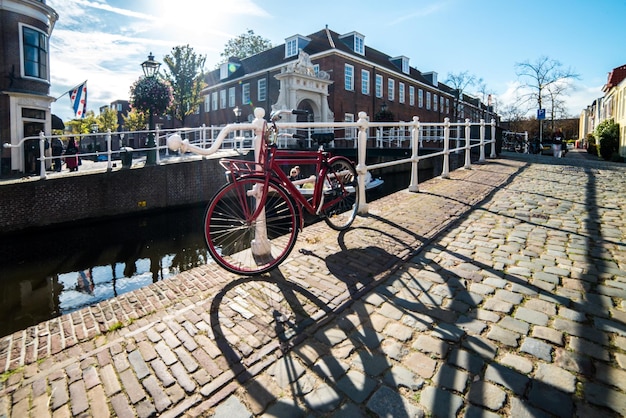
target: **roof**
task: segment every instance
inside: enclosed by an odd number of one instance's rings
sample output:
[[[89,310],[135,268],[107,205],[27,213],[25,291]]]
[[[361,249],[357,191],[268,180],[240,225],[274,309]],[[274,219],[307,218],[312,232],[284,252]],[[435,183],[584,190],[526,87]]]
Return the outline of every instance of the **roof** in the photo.
[[[346,43],[346,37],[326,28],[305,37],[311,40],[302,50],[311,56],[334,49],[355,57],[364,59],[380,68],[395,72],[401,72],[402,68],[391,62],[395,58],[373,48],[366,46],[364,56],[354,52],[352,48]],[[225,80],[220,80],[220,70],[216,69],[206,75],[206,81],[209,86],[213,86],[217,84],[239,78],[247,74],[255,73],[297,60],[299,56],[285,58],[285,44],[277,46],[244,59],[231,58],[229,62],[236,62],[241,66]],[[434,86],[431,79],[426,77],[417,69],[410,67],[408,76],[416,81],[425,85],[431,85],[435,88],[447,92],[450,88],[437,82]]]
[[[622,65],[622,66],[614,68],[608,75],[607,84],[604,86],[603,91],[607,91],[612,88],[620,84],[626,77],[626,65]]]

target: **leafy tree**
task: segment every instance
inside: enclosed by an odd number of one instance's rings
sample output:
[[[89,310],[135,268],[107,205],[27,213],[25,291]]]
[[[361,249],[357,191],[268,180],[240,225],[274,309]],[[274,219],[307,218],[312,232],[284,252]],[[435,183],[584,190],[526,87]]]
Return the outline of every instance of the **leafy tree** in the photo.
[[[66,123],[67,127],[69,127],[69,131],[73,134],[86,134],[91,133],[91,129],[92,125],[97,124],[97,119],[93,111],[94,110],[88,110],[85,114],[85,118],[73,119]]]
[[[136,109],[132,108],[125,117],[123,115],[124,125],[124,129],[127,131],[134,131],[145,130],[148,123],[147,117],[144,113],[140,112]]]
[[[482,84],[482,79],[477,79],[475,75],[471,75],[466,71],[458,73],[449,73],[446,82],[448,84],[455,90],[455,96],[453,110],[453,116],[452,120],[455,121],[460,117],[464,92],[469,87]]]
[[[201,92],[205,85],[203,79],[206,56],[196,54],[193,49],[189,45],[173,47],[171,55],[164,56],[164,62],[169,69],[164,71],[166,78],[172,86],[173,94],[173,103],[168,112],[184,126],[185,118],[194,113],[202,101]]]
[[[228,41],[225,46],[224,51],[219,55],[223,58],[218,64],[218,68],[221,63],[227,62],[230,57],[236,57],[240,59],[243,59],[272,48],[271,42],[267,39],[262,38],[261,36],[255,34],[253,30],[248,29],[246,33],[242,34],[235,38]]]
[[[109,130],[113,132],[117,131],[119,124],[118,125],[117,110],[107,107],[97,118],[97,122],[98,126],[100,132],[106,132]]]
[[[600,123],[597,127],[594,134],[599,145],[598,150],[599,155],[605,160],[611,160],[616,153],[617,155],[619,148],[619,124],[616,124],[613,119],[609,119]]]

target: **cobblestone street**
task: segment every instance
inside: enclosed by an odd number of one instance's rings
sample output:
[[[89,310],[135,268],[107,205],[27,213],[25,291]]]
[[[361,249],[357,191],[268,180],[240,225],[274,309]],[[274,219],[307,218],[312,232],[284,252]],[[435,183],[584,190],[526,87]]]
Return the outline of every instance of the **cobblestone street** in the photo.
[[[561,159],[537,155],[512,154],[451,173],[451,179],[434,178],[419,185],[420,193],[398,192],[369,204],[369,217],[358,217],[352,228],[339,234],[321,222],[304,229],[289,259],[269,275],[241,279],[210,264],[0,339],[0,417],[146,417],[209,416],[220,417],[448,417],[621,417],[626,413],[626,166],[586,158],[582,150],[573,150]]]

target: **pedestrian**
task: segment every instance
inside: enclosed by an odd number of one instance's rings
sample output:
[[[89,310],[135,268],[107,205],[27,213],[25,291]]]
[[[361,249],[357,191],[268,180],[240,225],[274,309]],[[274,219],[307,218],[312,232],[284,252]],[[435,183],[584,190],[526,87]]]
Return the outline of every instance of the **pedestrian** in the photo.
[[[563,135],[563,134],[560,128],[556,128],[558,129],[553,133],[552,137],[552,141],[553,155],[556,158],[561,158],[562,156],[562,144],[564,140]]]
[[[62,161],[61,157],[63,153],[64,149],[62,141],[56,137],[52,139],[52,152],[54,168],[55,171],[60,172],[62,165]]]
[[[69,139],[68,145],[65,151],[65,161],[68,168],[70,172],[78,171],[78,148],[73,137]]]

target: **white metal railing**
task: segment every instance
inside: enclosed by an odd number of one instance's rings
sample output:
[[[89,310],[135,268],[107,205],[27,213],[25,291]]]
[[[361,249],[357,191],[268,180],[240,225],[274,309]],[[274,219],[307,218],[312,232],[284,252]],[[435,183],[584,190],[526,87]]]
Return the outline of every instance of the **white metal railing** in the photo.
[[[368,171],[401,164],[411,163],[411,176],[408,191],[418,192],[418,167],[422,160],[443,156],[442,178],[450,178],[450,154],[465,152],[464,168],[469,169],[471,165],[470,152],[472,148],[479,147],[479,162],[485,162],[485,145],[492,144],[490,158],[495,158],[495,121],[474,123],[467,119],[463,122],[451,123],[447,117],[443,123],[420,122],[417,116],[410,122],[369,122],[366,112],[359,112],[359,120],[352,122],[277,122],[278,128],[284,132],[306,132],[306,144],[310,149],[312,133],[325,132],[349,132],[350,136],[336,136],[330,147],[335,146],[338,140],[343,140],[345,145],[357,148],[357,169],[360,185],[360,202],[359,213],[367,213],[364,182]],[[240,153],[254,150],[257,161],[264,122],[265,110],[257,107],[253,122],[232,124],[221,127],[202,127],[154,131],[156,147],[133,148],[132,153],[156,151],[156,165],[161,163],[160,151],[164,149],[167,157],[170,148],[206,156],[214,154],[221,157],[225,151]],[[121,157],[120,153],[129,152],[122,146],[125,138],[132,136],[147,137],[150,131],[110,132],[102,134],[91,134],[69,135],[80,141],[95,141],[93,135],[104,136],[106,151],[81,152],[80,157],[105,157],[107,171],[111,171],[114,157]],[[366,161],[369,139],[378,147],[384,148],[408,145],[412,156],[367,166]],[[22,151],[26,140],[39,139],[40,179],[47,179],[45,162],[59,157],[45,155],[46,141],[55,138],[67,139],[68,135],[45,136],[42,132],[38,137],[24,138],[16,144],[4,144],[4,147]],[[438,143],[440,151],[419,156],[419,149],[427,143]],[[287,139],[283,139],[277,144],[281,147],[288,147]],[[478,127],[478,136],[472,137],[472,127]],[[491,130],[490,139],[486,139],[486,128]],[[113,138],[121,142],[112,147]],[[16,152],[14,157],[24,156],[23,152]],[[356,138],[351,135],[356,131]]]
[[[449,178],[450,165],[449,155],[454,152],[465,152],[464,169],[471,169],[470,148],[479,147],[479,162],[485,162],[485,145],[491,144],[491,158],[495,158],[495,119],[488,124],[483,119],[478,123],[471,123],[469,119],[462,123],[451,123],[447,117],[443,123],[421,123],[418,117],[414,117],[412,122],[369,122],[366,112],[360,112],[358,122],[277,122],[279,130],[290,132],[305,130],[328,130],[356,128],[357,132],[357,164],[356,168],[359,178],[360,205],[358,212],[363,214],[368,212],[365,194],[365,180],[367,171],[407,163],[411,163],[411,175],[409,191],[418,192],[418,172],[419,162],[429,158],[443,156],[442,178]],[[254,140],[255,162],[259,159],[264,122],[265,110],[261,108],[256,108],[254,121],[247,123],[225,125],[212,141],[208,148],[184,139],[179,135],[170,135],[167,140],[168,147],[183,153],[190,152],[201,155],[210,155],[216,153],[232,132],[253,132]],[[397,132],[410,132],[411,157],[370,165],[366,165],[367,149],[370,129],[385,131],[393,128]],[[424,129],[437,134],[425,138],[435,138],[439,141],[443,141],[443,150],[425,155],[418,155],[420,143],[425,137],[421,134]],[[471,126],[478,126],[478,137],[471,138]],[[490,140],[486,139],[485,131],[488,126],[491,130]],[[451,148],[451,139],[454,139],[454,147]],[[443,139],[438,135],[443,133]]]

